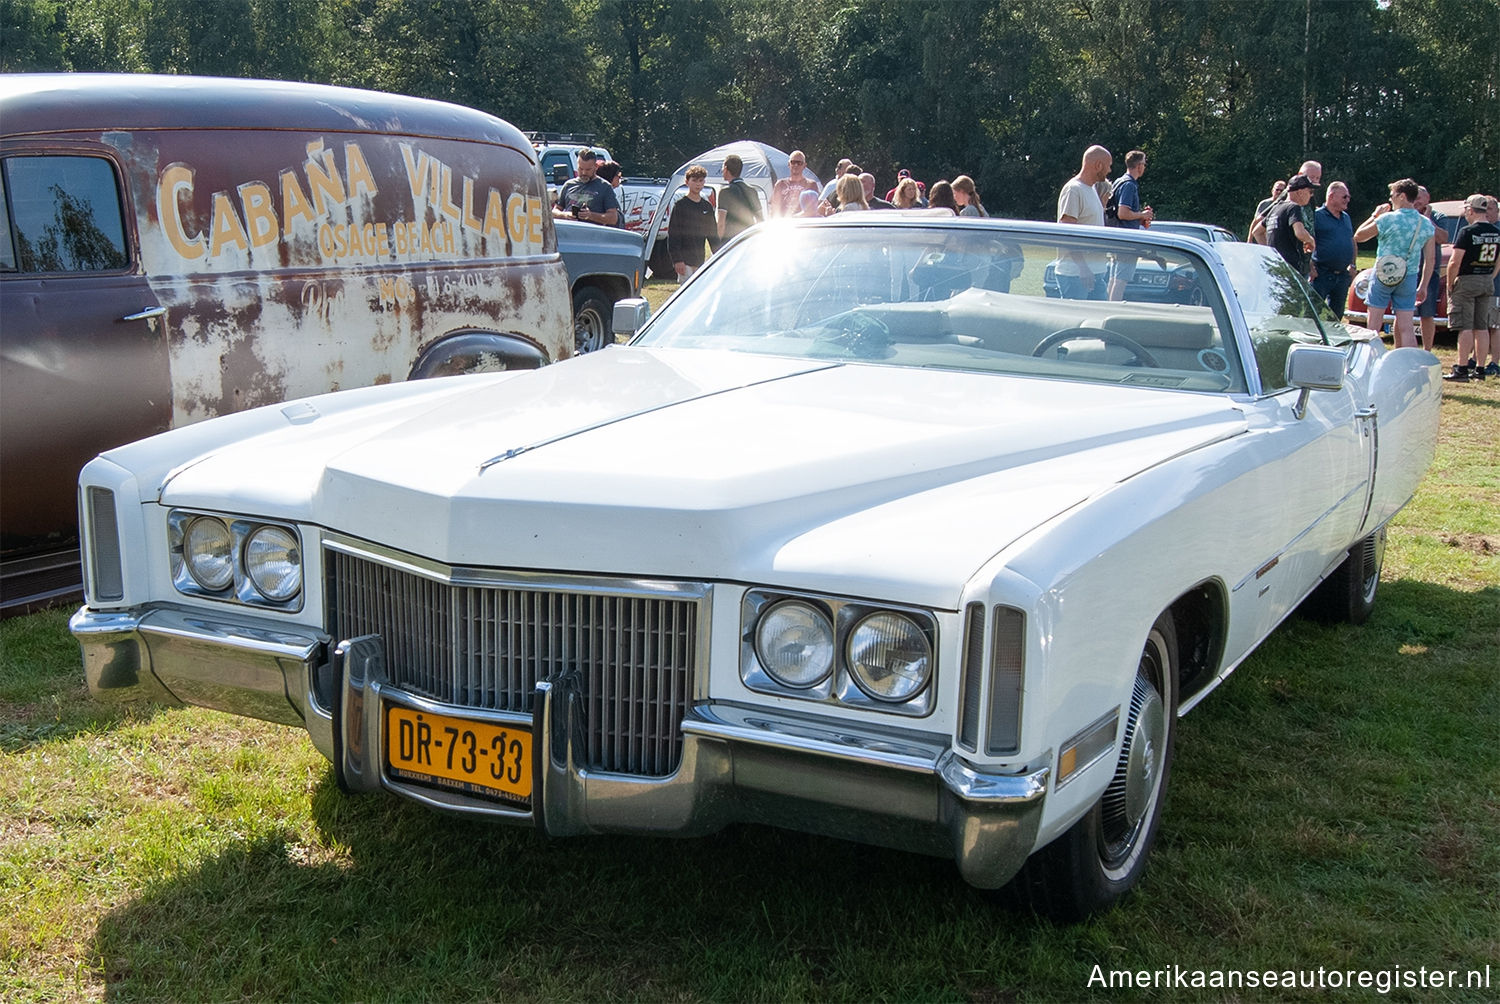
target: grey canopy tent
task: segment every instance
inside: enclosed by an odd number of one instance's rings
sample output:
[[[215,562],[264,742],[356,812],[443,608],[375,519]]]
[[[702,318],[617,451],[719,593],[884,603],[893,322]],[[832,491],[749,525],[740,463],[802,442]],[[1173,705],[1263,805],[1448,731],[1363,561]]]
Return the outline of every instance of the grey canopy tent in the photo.
[[[708,173],[708,184],[716,188],[720,186],[724,159],[731,154],[738,154],[744,164],[740,178],[758,191],[763,210],[768,209],[775,182],[790,175],[789,154],[767,144],[750,140],[740,140],[721,145],[693,158],[676,169],[664,189],[646,236],[644,248],[655,248],[658,233],[666,229],[671,207],[684,192],[686,171],[693,165],[702,165]],[[803,174],[821,186],[821,182],[811,170],[805,170]]]

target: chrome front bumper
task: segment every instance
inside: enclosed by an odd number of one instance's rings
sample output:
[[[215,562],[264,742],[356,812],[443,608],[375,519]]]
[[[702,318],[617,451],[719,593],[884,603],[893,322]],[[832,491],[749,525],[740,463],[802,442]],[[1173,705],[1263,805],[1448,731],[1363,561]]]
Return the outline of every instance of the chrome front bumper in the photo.
[[[955,859],[966,881],[983,888],[998,888],[1014,875],[1035,845],[1050,777],[1046,766],[1015,774],[985,774],[972,768],[938,737],[887,733],[757,708],[700,702],[684,718],[681,763],[668,777],[645,777],[592,770],[581,764],[583,713],[577,694],[565,677],[538,683],[534,715],[475,712],[433,703],[390,687],[385,680],[383,644],[374,635],[332,646],[329,639],[241,621],[230,623],[171,609],[98,614],[84,607],[69,625],[82,646],[89,687],[96,696],[193,704],[303,727],[334,767],[340,785],[351,792],[388,789],[433,807],[537,826],[555,837],[605,832],[689,836],[713,833],[731,822],[754,822]],[[385,698],[442,714],[485,718],[528,728],[532,736],[532,805],[510,806],[451,790],[425,787],[393,779],[383,768]]]

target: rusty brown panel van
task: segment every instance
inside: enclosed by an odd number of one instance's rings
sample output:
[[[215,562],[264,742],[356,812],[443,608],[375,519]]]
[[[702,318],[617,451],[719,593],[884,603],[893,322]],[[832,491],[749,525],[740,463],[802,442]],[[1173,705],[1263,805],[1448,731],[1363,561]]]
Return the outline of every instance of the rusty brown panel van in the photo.
[[[14,609],[75,586],[76,476],[82,465],[103,450],[188,422],[325,391],[456,372],[537,366],[572,354],[575,337],[568,288],[534,148],[518,130],[494,116],[460,106],[390,94],[301,83],[142,75],[0,74],[0,496],[4,573],[0,578],[0,606]]]

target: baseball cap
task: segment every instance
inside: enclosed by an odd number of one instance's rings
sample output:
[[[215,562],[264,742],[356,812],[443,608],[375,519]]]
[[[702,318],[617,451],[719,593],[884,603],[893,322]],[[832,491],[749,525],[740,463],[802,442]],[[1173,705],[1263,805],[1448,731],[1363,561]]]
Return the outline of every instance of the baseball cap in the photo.
[[[1287,191],[1294,191],[1306,189],[1313,189],[1319,187],[1306,176],[1302,174],[1296,174],[1287,182]]]
[[[1489,201],[1487,196],[1480,194],[1475,194],[1468,197],[1465,201],[1465,208],[1480,212],[1488,212],[1489,206]]]

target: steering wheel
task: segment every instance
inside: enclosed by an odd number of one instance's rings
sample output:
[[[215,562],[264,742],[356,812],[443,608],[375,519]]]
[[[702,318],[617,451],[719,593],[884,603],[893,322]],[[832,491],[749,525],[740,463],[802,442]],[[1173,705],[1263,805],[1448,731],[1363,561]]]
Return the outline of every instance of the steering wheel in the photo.
[[[1184,264],[1176,267],[1168,275],[1166,299],[1171,303],[1201,305],[1203,301],[1203,293],[1197,282],[1196,268],[1191,264]]]
[[[817,336],[816,342],[839,347],[848,355],[867,358],[880,358],[885,355],[893,339],[889,327],[878,317],[856,308],[823,320],[822,324],[832,329],[836,333]]]
[[[1044,338],[1033,351],[1032,357],[1040,357],[1049,350],[1068,341],[1088,339],[1102,341],[1108,344],[1113,344],[1130,352],[1136,362],[1147,367],[1159,368],[1160,364],[1146,349],[1134,340],[1108,328],[1071,327],[1056,331]]]

